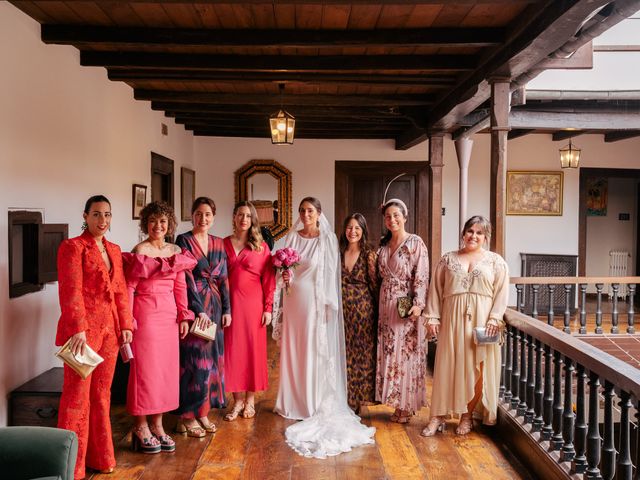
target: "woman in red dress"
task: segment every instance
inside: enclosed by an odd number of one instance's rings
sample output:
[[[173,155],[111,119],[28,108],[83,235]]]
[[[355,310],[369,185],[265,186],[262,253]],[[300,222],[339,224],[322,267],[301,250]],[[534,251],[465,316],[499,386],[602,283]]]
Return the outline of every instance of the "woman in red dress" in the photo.
[[[63,345],[71,338],[70,347],[75,354],[83,352],[87,344],[105,359],[85,380],[65,365],[63,390],[60,402],[58,427],[74,431],[78,437],[78,452],[74,478],[81,479],[85,477],[85,466],[104,473],[112,472],[116,464],[109,416],[110,406],[110,392],[115,366],[119,342],[128,343],[132,341],[132,321],[122,263],[120,248],[104,238],[111,222],[111,205],[106,197],[100,195],[89,198],[86,203],[83,216],[85,221],[83,235],[62,242],[58,251],[59,294],[61,311],[56,338],[56,345]]]
[[[234,233],[223,240],[228,262],[229,282],[232,312],[234,320],[225,332],[224,362],[226,371],[226,390],[234,393],[234,406],[232,411],[225,416],[225,420],[233,422],[241,413],[244,418],[252,418],[255,414],[255,392],[268,389],[266,327],[271,321],[271,317],[275,278],[269,248],[262,238],[256,210],[250,202],[244,201],[236,204],[233,214],[233,225]]]

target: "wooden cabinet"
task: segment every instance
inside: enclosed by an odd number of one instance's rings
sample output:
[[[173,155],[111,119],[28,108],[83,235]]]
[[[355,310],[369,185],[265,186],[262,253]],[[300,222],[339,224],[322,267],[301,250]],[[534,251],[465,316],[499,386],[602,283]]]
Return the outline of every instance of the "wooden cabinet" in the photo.
[[[9,426],[37,426],[56,427],[58,420],[58,411],[63,382],[63,367],[56,367],[45,372],[12,391],[9,395]]]

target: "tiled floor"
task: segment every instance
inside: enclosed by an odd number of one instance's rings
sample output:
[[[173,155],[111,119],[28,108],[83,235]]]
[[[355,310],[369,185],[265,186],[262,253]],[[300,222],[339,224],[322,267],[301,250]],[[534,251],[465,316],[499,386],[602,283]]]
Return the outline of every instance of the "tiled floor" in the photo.
[[[586,342],[635,367],[640,369],[640,335],[620,334],[615,335],[611,334],[602,334],[596,335],[592,335],[578,336],[582,341]]]

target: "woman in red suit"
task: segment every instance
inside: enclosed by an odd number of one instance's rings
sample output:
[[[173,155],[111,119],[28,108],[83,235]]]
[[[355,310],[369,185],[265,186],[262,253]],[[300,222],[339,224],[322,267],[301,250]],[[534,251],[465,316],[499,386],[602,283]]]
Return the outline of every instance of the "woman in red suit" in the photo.
[[[59,293],[61,312],[57,330],[56,345],[62,345],[71,338],[70,347],[74,353],[84,352],[87,344],[105,360],[84,380],[69,367],[64,366],[64,383],[60,403],[58,427],[74,431],[78,437],[78,453],[74,478],[79,479],[85,478],[85,463],[89,468],[105,473],[111,473],[116,465],[109,414],[110,406],[110,392],[115,366],[119,342],[128,343],[132,341],[132,317],[129,306],[127,288],[123,272],[121,252],[118,246],[107,241],[104,237],[109,228],[111,219],[111,205],[106,197],[99,195],[87,199],[83,216],[85,222],[83,235],[62,242],[58,252]]]
[[[224,239],[224,246],[227,256],[231,304],[234,320],[225,331],[225,341],[224,360],[226,372],[226,390],[233,392],[234,404],[233,410],[225,416],[225,420],[233,422],[241,413],[244,418],[251,418],[255,415],[254,396],[256,391],[264,391],[268,388],[267,371],[267,352],[266,329],[271,321],[273,297],[275,288],[275,278],[269,248],[262,238],[256,210],[250,202],[244,201],[236,204],[233,214],[233,235]]]

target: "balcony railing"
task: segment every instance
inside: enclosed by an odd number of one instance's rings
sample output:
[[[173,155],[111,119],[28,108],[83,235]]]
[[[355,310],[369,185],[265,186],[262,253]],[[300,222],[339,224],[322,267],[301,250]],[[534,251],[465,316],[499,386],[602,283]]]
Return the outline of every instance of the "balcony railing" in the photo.
[[[505,317],[508,332],[503,349],[500,393],[501,416],[507,415],[529,439],[541,449],[567,477],[573,474],[591,479],[632,479],[638,462],[638,410],[640,406],[640,370],[584,342],[578,337],[568,335],[550,325],[508,308]],[[576,280],[581,285],[588,282],[582,279]],[[560,285],[568,281],[561,279]]]
[[[541,315],[546,315],[548,324],[554,326],[556,315],[554,307],[554,295],[561,288],[564,293],[563,331],[571,334],[571,320],[573,311],[577,313],[579,320],[578,334],[587,334],[587,315],[595,314],[595,326],[592,333],[603,334],[603,295],[609,295],[604,290],[605,285],[610,285],[611,311],[609,317],[611,321],[610,332],[614,334],[620,333],[620,320],[626,323],[626,332],[630,334],[635,333],[635,319],[634,302],[636,290],[636,284],[640,283],[640,277],[635,277],[512,277],[509,282],[515,285],[517,293],[516,308],[519,312],[524,313],[524,292],[527,285],[531,285],[532,305],[531,317],[537,318]],[[587,291],[589,285],[594,285],[596,292],[596,304],[594,312],[588,312]],[[546,312],[538,312],[538,301],[540,294],[543,289],[547,291],[549,297],[548,308]],[[573,305],[573,296],[569,293],[578,285],[578,305]],[[620,300],[622,290],[627,294]]]

